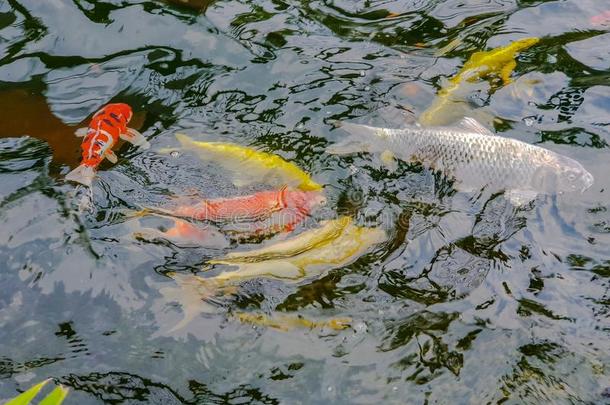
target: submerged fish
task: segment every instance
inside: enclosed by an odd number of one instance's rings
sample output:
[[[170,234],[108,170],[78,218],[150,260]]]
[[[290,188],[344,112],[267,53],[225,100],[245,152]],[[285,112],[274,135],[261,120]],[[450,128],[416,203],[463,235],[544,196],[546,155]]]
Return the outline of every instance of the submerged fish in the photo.
[[[269,316],[264,314],[248,313],[240,312],[233,315],[236,319],[243,323],[249,323],[255,325],[269,327],[283,331],[287,331],[299,328],[313,329],[324,328],[335,330],[342,330],[348,328],[352,320],[349,318],[331,318],[327,320],[314,320],[308,319],[300,315],[277,314],[273,316]]]
[[[262,248],[244,251],[231,252],[218,261],[211,261],[212,264],[218,262],[226,263],[241,262],[258,262],[268,260],[285,258],[295,256],[309,250],[318,248],[333,241],[339,237],[346,227],[352,223],[351,217],[342,217],[338,219],[321,222],[322,227],[305,231],[291,238],[280,242],[276,242]]]
[[[282,186],[279,190],[257,192],[250,195],[228,198],[221,198],[204,200],[192,205],[180,205],[172,209],[163,208],[158,210],[173,216],[185,217],[203,221],[221,222],[246,221],[254,221],[267,218],[273,213],[290,207],[308,213],[315,206],[324,202],[324,197],[318,192],[312,191],[292,190]]]
[[[351,134],[347,139],[328,148],[327,152],[335,154],[345,154],[359,151],[378,152],[391,151],[399,158],[405,161],[417,161],[455,178],[454,186],[461,191],[470,191],[479,190],[487,186],[496,191],[504,190],[507,198],[516,206],[532,200],[540,193],[549,193],[569,191],[584,191],[593,184],[593,176],[577,161],[546,149],[516,140],[496,135],[472,118],[464,118],[454,127],[423,127],[415,126],[398,129],[379,128],[343,122],[340,127]]]
[[[157,239],[163,239],[180,246],[189,246],[215,248],[219,249],[228,247],[229,243],[223,234],[215,228],[209,225],[202,227],[180,219],[172,218],[173,226],[165,231],[153,228],[145,228],[133,233],[133,236],[138,239],[149,241]]]
[[[322,189],[321,185],[313,181],[309,175],[292,163],[288,162],[279,156],[250,148],[230,143],[218,142],[206,142],[196,141],[183,134],[175,134],[183,149],[195,151],[201,159],[215,163],[225,169],[233,172],[235,177],[234,181],[235,185],[240,186],[256,183],[264,183],[274,185],[286,184],[307,191],[318,191]]]
[[[463,86],[467,82],[473,82],[479,79],[494,76],[499,77],[505,86],[513,80],[509,77],[516,66],[515,59],[518,53],[538,43],[540,38],[531,37],[518,40],[506,46],[497,48],[487,51],[473,53],[469,59],[458,73],[450,79],[446,83],[439,91],[433,102],[420,116],[418,120],[422,125],[441,125],[450,122],[460,111],[459,107],[466,103],[466,97],[470,91],[464,92]]]
[[[118,143],[119,138],[138,146],[149,148],[148,141],[137,130],[126,127],[132,116],[132,111],[129,105],[121,103],[107,104],[95,114],[87,128],[81,128],[76,131],[76,135],[84,138],[81,145],[82,153],[82,160],[79,166],[66,175],[66,180],[77,182],[90,187],[97,167],[105,158],[113,163],[117,163],[117,157],[111,149]]]
[[[313,209],[319,205],[324,204],[326,200],[320,192],[312,191],[292,190],[285,187],[278,190],[258,192],[251,195],[229,198],[223,198],[204,200],[192,205],[180,205],[174,208],[147,208],[134,215],[139,216],[157,212],[165,215],[188,218],[196,220],[213,222],[222,224],[222,230],[236,240],[246,240],[254,238],[265,237],[278,233],[291,231],[310,214]]]
[[[209,262],[211,264],[223,264],[237,267],[236,271],[225,271],[214,277],[201,280],[206,283],[214,283],[220,286],[229,282],[244,280],[257,277],[268,277],[289,280],[297,280],[307,277],[318,276],[331,269],[344,266],[352,262],[368,251],[375,244],[380,243],[386,239],[386,233],[379,228],[373,228],[361,227],[350,223],[342,229],[340,233],[325,243],[315,245],[299,254],[289,257],[289,252],[296,251],[295,247],[302,245],[297,236],[290,241],[281,242],[280,247],[287,250],[267,248],[267,254],[273,252],[274,259],[252,262],[250,257],[242,255],[242,260],[232,257],[216,259]],[[328,229],[323,227],[322,231],[327,235]],[[310,240],[314,238],[310,234],[306,236]]]
[[[386,241],[386,233],[379,228],[368,228],[355,225],[350,222],[336,237],[322,245],[315,245],[310,249],[292,257],[286,256],[294,251],[294,246],[290,246],[290,241],[282,242],[278,246],[283,246],[284,254],[279,250],[273,254],[276,259],[249,262],[250,258],[244,257],[244,261],[238,261],[236,257],[211,261],[210,264],[224,264],[238,267],[236,271],[225,271],[216,276],[204,278],[199,276],[183,273],[175,273],[169,274],[179,286],[179,291],[172,289],[164,290],[164,295],[182,302],[184,318],[170,330],[177,330],[190,322],[199,313],[212,311],[211,305],[204,301],[219,293],[232,293],[236,290],[234,283],[257,277],[267,277],[290,281],[297,281],[307,277],[319,276],[332,269],[344,266],[356,260],[368,251],[373,245]],[[323,233],[328,234],[326,228]],[[301,241],[294,244],[300,245]],[[274,250],[269,246],[270,251]]]

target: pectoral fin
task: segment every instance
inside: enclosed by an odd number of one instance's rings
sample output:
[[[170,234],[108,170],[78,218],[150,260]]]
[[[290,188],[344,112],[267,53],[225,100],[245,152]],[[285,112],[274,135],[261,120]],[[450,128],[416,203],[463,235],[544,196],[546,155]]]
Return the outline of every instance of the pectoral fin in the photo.
[[[303,277],[303,271],[297,266],[286,260],[273,260],[255,263],[226,263],[221,260],[215,260],[208,262],[211,264],[228,264],[239,268],[234,271],[226,271],[221,273],[212,279],[221,282],[239,281],[259,277],[268,277],[281,279],[296,280]]]
[[[118,159],[115,153],[111,150],[107,150],[104,155],[104,157],[110,161],[111,163],[116,164],[118,160]]]
[[[127,132],[120,134],[120,138],[130,143],[143,149],[147,149],[150,148],[150,144],[142,134],[136,130],[132,128],[127,128]]]
[[[392,173],[396,171],[398,167],[395,157],[394,153],[388,150],[384,150],[380,155],[380,159],[382,163],[388,170],[388,171]]]
[[[517,64],[515,60],[512,60],[503,66],[501,71],[500,74],[501,78],[503,81],[504,85],[506,85],[512,82],[512,80],[510,76],[512,72],[515,68]]]
[[[470,117],[464,117],[459,121],[457,125],[463,128],[474,132],[482,135],[486,135],[495,136],[493,132],[484,126],[475,119]]]
[[[85,127],[81,127],[83,128],[79,128],[74,132],[75,136],[80,137],[85,137],[88,133],[89,128]]]
[[[327,147],[326,151],[331,154],[342,155],[351,154],[359,152],[372,152],[372,144],[378,136],[383,136],[379,128],[372,127],[365,125],[356,124],[345,122],[337,122],[336,125],[343,130],[350,134],[339,142]]]
[[[505,198],[511,202],[515,206],[519,207],[529,203],[537,198],[538,192],[531,190],[524,190],[513,189],[507,190],[504,194]]]

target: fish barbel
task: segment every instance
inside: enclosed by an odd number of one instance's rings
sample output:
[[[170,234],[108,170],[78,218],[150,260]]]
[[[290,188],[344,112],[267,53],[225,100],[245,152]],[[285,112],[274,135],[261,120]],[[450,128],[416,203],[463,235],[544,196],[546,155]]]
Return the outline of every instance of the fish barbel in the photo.
[[[428,167],[441,171],[455,179],[454,186],[457,190],[467,192],[489,187],[496,191],[505,191],[505,195],[514,205],[521,205],[532,200],[539,194],[546,194],[569,191],[584,191],[593,184],[593,176],[577,161],[544,148],[501,136],[496,135],[472,118],[464,118],[456,126],[446,127],[428,127],[412,126],[399,129],[379,128],[350,123],[341,123],[340,127],[351,134],[345,140],[326,149],[331,154],[346,154],[360,151],[375,152],[389,151],[403,161],[417,161]]]
[[[196,141],[184,134],[177,133],[176,137],[183,149],[195,151],[201,159],[212,162],[227,170],[232,171],[235,177],[233,182],[237,187],[255,183],[265,183],[273,185],[289,185],[305,191],[318,191],[322,189],[321,185],[313,181],[309,175],[294,164],[285,160],[280,156],[256,150],[251,148],[224,142],[208,142]]]

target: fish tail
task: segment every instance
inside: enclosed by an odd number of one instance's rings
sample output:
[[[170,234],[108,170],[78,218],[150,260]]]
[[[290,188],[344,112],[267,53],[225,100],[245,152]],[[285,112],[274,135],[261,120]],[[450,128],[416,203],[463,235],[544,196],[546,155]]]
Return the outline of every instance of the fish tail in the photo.
[[[330,146],[326,149],[327,153],[340,155],[349,154],[360,152],[377,152],[384,149],[380,146],[380,137],[383,136],[381,129],[365,125],[343,122],[337,122],[338,127],[349,133],[349,135],[339,142]]]
[[[67,174],[65,178],[66,180],[80,183],[88,187],[90,187],[95,176],[95,169],[91,166],[89,166],[82,164]]]
[[[184,274],[172,272],[167,275],[174,279],[178,286],[179,294],[174,297],[182,306],[183,318],[167,332],[171,333],[183,328],[189,324],[194,318],[200,314],[217,312],[215,306],[209,302],[221,287],[220,285],[210,278],[205,278],[189,274]]]

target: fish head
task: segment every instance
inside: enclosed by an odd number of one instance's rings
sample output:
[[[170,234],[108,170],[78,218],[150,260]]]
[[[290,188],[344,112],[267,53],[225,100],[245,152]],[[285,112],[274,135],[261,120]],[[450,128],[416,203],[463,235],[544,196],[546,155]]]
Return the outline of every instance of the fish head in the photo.
[[[128,122],[131,120],[133,113],[131,108],[128,104],[122,103],[113,103],[107,105],[96,113],[95,116],[103,113],[108,114],[113,113],[120,117],[123,117],[126,121],[124,122]]]
[[[127,123],[130,121],[133,115],[133,112],[131,108],[128,104],[122,103],[116,103],[115,106],[117,107],[115,107],[118,113],[125,117]]]
[[[520,51],[529,48],[534,45],[538,43],[540,39],[536,37],[527,37],[529,38],[524,38],[516,41],[512,43],[512,46],[515,51]]]
[[[581,164],[569,158],[562,157],[563,163],[559,165],[559,169],[557,173],[557,183],[558,191],[562,192],[572,192],[579,191],[583,192],[593,184],[594,180],[593,175],[586,170]]]

